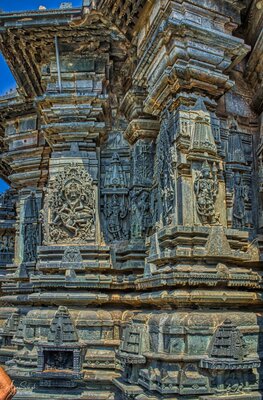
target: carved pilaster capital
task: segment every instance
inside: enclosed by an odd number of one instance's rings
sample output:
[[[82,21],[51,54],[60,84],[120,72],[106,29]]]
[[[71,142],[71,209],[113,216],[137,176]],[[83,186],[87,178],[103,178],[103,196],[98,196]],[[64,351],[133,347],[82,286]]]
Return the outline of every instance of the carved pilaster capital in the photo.
[[[135,143],[137,140],[147,138],[154,139],[158,135],[160,127],[160,124],[158,120],[147,118],[144,119],[142,118],[138,119],[135,119],[130,122],[126,130],[124,135],[128,142],[131,144]]]

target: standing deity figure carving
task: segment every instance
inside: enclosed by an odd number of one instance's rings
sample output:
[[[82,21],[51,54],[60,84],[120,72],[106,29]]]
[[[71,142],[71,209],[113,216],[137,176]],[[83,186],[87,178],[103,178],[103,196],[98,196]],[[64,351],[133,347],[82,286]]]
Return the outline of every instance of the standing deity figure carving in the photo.
[[[161,207],[157,212],[161,218],[163,224],[171,223],[171,215],[174,211],[175,200],[174,181],[174,163],[175,153],[172,147],[171,134],[169,130],[169,123],[170,115],[167,113],[167,117],[164,121],[161,128],[159,138],[157,143],[157,147],[155,169],[155,178],[158,182]]]
[[[95,195],[91,177],[84,168],[78,165],[71,164],[62,171],[50,185],[48,192],[48,198],[45,207],[49,207],[43,215],[46,215],[44,223],[45,225],[45,231],[48,241],[59,243],[71,242],[84,243],[88,240],[94,238],[95,234]]]
[[[105,200],[106,206],[104,213],[106,218],[108,231],[111,236],[113,240],[119,240],[126,239],[127,233],[123,227],[122,220],[124,220],[128,213],[128,209],[125,205],[124,199],[114,194],[112,196]]]
[[[233,220],[233,227],[237,229],[243,228],[245,226],[246,220],[245,202],[249,200],[248,198],[248,194],[247,187],[244,186],[242,181],[242,177],[238,172],[235,176],[234,183],[234,187],[233,208],[232,216]]]
[[[105,219],[106,236],[107,240],[111,240],[116,241],[128,239],[128,231],[126,222],[126,218],[128,214],[127,192],[128,192],[125,173],[122,162],[118,153],[114,152],[107,167],[104,182],[104,189],[103,212]]]
[[[35,261],[37,255],[38,235],[38,228],[36,225],[28,224],[26,225],[25,226],[25,235],[24,256],[24,261],[27,262],[31,262]]]
[[[212,173],[209,165],[207,161],[205,161],[200,172],[196,177],[194,184],[194,188],[196,199],[197,212],[202,223],[203,224],[208,224],[212,225],[218,222],[218,217],[215,210],[215,203],[218,190],[217,169],[215,163],[213,166]]]
[[[25,202],[25,216],[23,233],[24,235],[24,251],[23,262],[35,262],[37,255],[37,247],[39,243],[39,228],[38,224],[39,216],[37,203],[35,194],[36,193],[32,192]]]
[[[142,238],[146,234],[148,234],[150,229],[152,225],[152,216],[150,208],[150,195],[148,191],[144,190],[140,190],[139,192],[134,191],[132,194],[132,205],[133,219],[131,229],[133,239],[134,238]]]

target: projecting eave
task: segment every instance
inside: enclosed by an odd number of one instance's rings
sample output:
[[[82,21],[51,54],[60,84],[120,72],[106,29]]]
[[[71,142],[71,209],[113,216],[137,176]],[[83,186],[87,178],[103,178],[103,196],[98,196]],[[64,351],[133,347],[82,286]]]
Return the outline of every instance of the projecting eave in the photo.
[[[3,97],[0,97],[0,124],[5,122],[7,119],[11,119],[26,115],[28,114],[35,113],[35,109],[32,101],[27,101],[21,97],[7,99],[3,99],[4,95]]]
[[[61,22],[68,23],[76,16],[80,16],[83,8],[77,7],[79,8],[63,9],[56,9],[36,11],[26,11],[7,13],[0,13],[0,30],[4,30],[8,28],[15,28],[19,26],[22,27],[39,25],[49,25],[60,24]]]
[[[41,80],[41,70],[42,66],[50,62],[51,57],[55,57],[55,36],[59,38],[61,52],[71,54],[75,52],[81,53],[83,46],[99,41],[102,45],[100,49],[96,49],[96,54],[107,53],[115,59],[121,62],[127,58],[129,43],[124,34],[106,17],[100,12],[83,7],[83,8],[64,10],[54,10],[5,14],[0,14],[0,48],[17,82],[19,88],[23,94],[28,98],[32,98],[40,96],[44,93],[45,89]],[[102,49],[106,42],[108,44],[109,50]]]

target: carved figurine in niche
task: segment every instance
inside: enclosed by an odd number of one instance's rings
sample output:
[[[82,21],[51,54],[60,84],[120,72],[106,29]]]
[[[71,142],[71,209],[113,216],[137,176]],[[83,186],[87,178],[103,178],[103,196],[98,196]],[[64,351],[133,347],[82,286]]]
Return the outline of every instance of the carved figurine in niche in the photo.
[[[8,245],[9,249],[9,252],[13,253],[14,252],[15,242],[15,241],[14,237],[10,236],[9,237],[9,241]]]
[[[9,251],[8,238],[6,235],[2,235],[4,236],[0,237],[0,253],[7,253]]]
[[[157,157],[155,167],[155,172],[159,186],[159,193],[161,198],[162,210],[162,222],[165,224],[170,222],[170,216],[173,212],[175,199],[174,184],[174,151],[172,147],[171,141],[170,134],[168,130],[168,120],[165,120],[160,131],[159,140],[157,144],[157,152],[156,150]]]
[[[24,228],[25,235],[24,246],[24,262],[32,262],[36,260],[37,252],[37,247],[39,239],[38,237],[39,235],[38,228],[37,224],[26,224]]]
[[[230,126],[230,131],[228,145],[228,152],[227,156],[229,162],[240,163],[246,163],[246,158],[244,144],[241,135],[239,131],[237,122],[234,120]]]
[[[77,243],[84,242],[95,237],[95,195],[91,177],[84,168],[78,165],[71,164],[62,172],[58,175],[55,181],[50,184],[48,205],[50,210],[48,223],[50,240],[56,243],[71,242]]]
[[[145,236],[149,231],[152,225],[152,216],[150,208],[150,195],[148,191],[144,190],[140,190],[139,192],[133,191],[132,196],[132,215],[131,232],[133,238],[141,238]]]
[[[212,173],[209,165],[207,161],[203,165],[200,173],[196,176],[194,184],[194,188],[196,199],[197,212],[202,223],[203,224],[208,224],[212,225],[218,222],[218,216],[215,211],[215,203],[218,190],[217,169],[215,163],[213,167]]]
[[[106,189],[106,193],[104,192],[103,208],[104,220],[104,228],[105,226],[107,240],[114,240],[112,241],[124,240],[128,238],[128,231],[126,218],[128,215],[128,202],[127,195],[128,191],[126,178],[122,163],[118,153],[114,152],[111,158],[110,163],[107,167],[104,182],[104,186],[102,192]]]
[[[226,391],[229,392],[238,392],[243,390],[244,384],[243,378],[240,371],[226,371],[224,375],[224,386]]]
[[[164,224],[165,223],[169,223],[170,221],[170,217],[169,217],[173,210],[174,200],[174,190],[169,186],[165,187],[165,183],[164,183],[164,187],[161,192],[163,207]],[[167,179],[164,179],[164,182],[168,181]]]
[[[150,196],[148,192],[146,191],[141,191],[143,192],[139,195],[138,202],[138,208],[140,212],[141,216],[141,222],[142,232],[146,234],[147,234],[151,226],[152,222],[152,218],[150,208]]]
[[[233,227],[237,229],[243,228],[245,226],[246,220],[245,202],[249,201],[247,187],[243,185],[242,176],[238,173],[236,173],[234,180],[234,187],[233,208],[232,216],[233,220]]]
[[[105,203],[104,213],[106,220],[106,225],[109,236],[110,239],[115,240],[122,240],[127,239],[127,232],[124,226],[124,220],[128,213],[128,208],[125,202],[125,198],[117,195],[118,194],[114,194],[107,197],[105,194],[104,205]]]
[[[36,197],[34,192],[32,192],[29,197],[25,201],[25,214],[23,226],[24,242],[24,249],[23,262],[33,262],[36,260],[37,252],[37,247],[39,243],[40,239],[39,234],[39,228],[38,224],[39,216],[38,207]]]
[[[48,370],[49,369],[61,370],[72,369],[73,367],[73,353],[69,351],[46,351],[45,358],[45,364],[44,369]]]

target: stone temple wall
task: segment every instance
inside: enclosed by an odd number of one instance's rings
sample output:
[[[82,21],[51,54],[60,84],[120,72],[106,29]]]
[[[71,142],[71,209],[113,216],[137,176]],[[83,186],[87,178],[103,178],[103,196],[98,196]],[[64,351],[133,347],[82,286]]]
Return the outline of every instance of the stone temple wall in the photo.
[[[261,364],[263,349],[263,287],[262,268],[263,246],[263,161],[262,133],[263,92],[262,87],[263,7],[260,1],[138,0],[85,0],[79,9],[65,4],[59,9],[0,14],[0,48],[18,82],[17,90],[0,98],[0,174],[12,186],[0,199],[0,362],[11,376],[18,390],[15,399],[143,400],[260,400],[263,392],[263,370]]]

